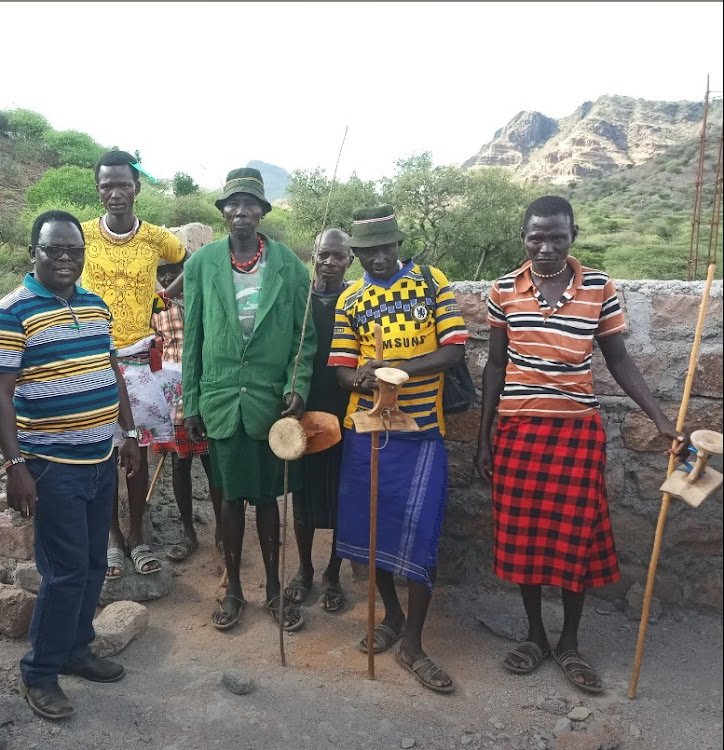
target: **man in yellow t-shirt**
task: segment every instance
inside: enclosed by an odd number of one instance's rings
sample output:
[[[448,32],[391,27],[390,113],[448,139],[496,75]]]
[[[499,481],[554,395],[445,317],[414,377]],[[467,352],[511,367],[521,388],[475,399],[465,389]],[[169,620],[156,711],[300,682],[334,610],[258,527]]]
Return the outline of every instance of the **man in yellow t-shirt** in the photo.
[[[101,156],[95,167],[96,187],[106,214],[82,225],[86,241],[86,260],[81,282],[82,286],[100,296],[111,310],[120,369],[124,377],[134,418],[134,429],[116,435],[114,445],[118,445],[124,436],[136,436],[141,447],[173,439],[173,425],[161,385],[150,367],[150,350],[155,335],[150,323],[156,286],[156,270],[160,259],[175,263],[184,262],[188,254],[175,236],[167,230],[141,221],[134,213],[134,202],[141,188],[139,165],[131,153],[115,150]],[[146,575],[160,570],[160,562],[143,538],[142,523],[148,486],[147,450],[141,450],[141,468],[127,481],[130,515],[130,526],[127,543],[121,531],[118,516],[118,496],[117,489],[109,542],[107,579],[123,575],[125,554],[129,551],[136,572]],[[181,275],[166,291],[170,298],[180,292],[183,284]]]

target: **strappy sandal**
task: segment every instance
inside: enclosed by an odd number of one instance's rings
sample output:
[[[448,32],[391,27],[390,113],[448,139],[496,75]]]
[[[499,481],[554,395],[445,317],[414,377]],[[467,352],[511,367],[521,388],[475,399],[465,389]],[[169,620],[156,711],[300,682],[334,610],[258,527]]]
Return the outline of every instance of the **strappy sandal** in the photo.
[[[560,667],[567,679],[576,687],[587,692],[594,693],[601,693],[604,689],[597,672],[592,667],[576,649],[570,649],[558,654],[557,650],[553,650],[553,657]],[[579,676],[591,676],[595,678],[596,684],[592,685],[577,681],[574,677]]]
[[[193,540],[187,537],[183,537],[179,542],[174,544],[168,551],[165,556],[173,562],[180,562],[189,558],[193,552],[197,550],[199,545],[197,540]]]
[[[142,575],[147,575],[159,572],[161,563],[149,546],[144,543],[133,548],[130,553],[136,572]],[[152,570],[143,571],[143,566],[156,561],[160,566]]]
[[[339,583],[333,583],[325,580],[322,585],[321,594],[319,601],[320,607],[326,612],[335,612],[341,609],[344,605],[345,599],[343,591]]]
[[[541,649],[539,645],[531,641],[524,641],[517,644],[515,648],[508,652],[502,663],[505,668],[511,672],[521,674],[528,674],[534,671],[540,664],[544,660],[549,657],[551,652],[547,643],[545,649]],[[511,656],[525,662],[526,666],[521,667],[508,663]]]
[[[125,570],[125,553],[120,547],[109,547],[107,550],[107,568],[105,576],[106,580],[114,580],[123,577]],[[109,569],[116,569],[122,571],[117,575],[109,575]]]
[[[283,611],[284,617],[283,631],[292,632],[297,630],[303,626],[304,620],[301,610],[285,597],[284,602],[285,602]],[[279,625],[279,595],[275,595],[266,605],[271,617],[277,626]]]
[[[284,595],[287,600],[299,604],[305,601],[312,587],[312,580],[305,580],[301,575],[295,575],[284,590]]]
[[[424,657],[416,661],[411,665],[404,661],[399,652],[395,654],[396,660],[400,665],[414,676],[422,685],[431,690],[442,693],[449,693],[453,691],[455,686],[451,679],[450,685],[439,686],[431,681],[440,673],[447,674],[429,657]]]
[[[398,633],[384,623],[379,623],[374,630],[374,654],[382,653],[388,650],[399,640],[403,637],[405,630],[405,622]],[[368,653],[367,635],[358,644],[358,649],[364,653]]]
[[[212,625],[219,630],[225,630],[230,628],[237,623],[246,604],[246,600],[236,596],[227,594],[224,599],[218,600],[220,607],[220,609],[212,615]],[[228,615],[228,613],[223,610],[223,602],[227,599],[231,599],[238,602],[239,606],[235,615],[232,619],[225,623],[217,623],[213,616],[219,614]]]

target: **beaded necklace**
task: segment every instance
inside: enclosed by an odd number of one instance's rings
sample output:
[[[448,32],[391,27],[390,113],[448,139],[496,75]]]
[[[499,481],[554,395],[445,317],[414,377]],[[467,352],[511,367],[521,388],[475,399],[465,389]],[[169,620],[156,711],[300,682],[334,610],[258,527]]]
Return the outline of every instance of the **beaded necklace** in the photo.
[[[132,228],[129,232],[123,233],[116,233],[108,228],[105,215],[99,218],[99,225],[103,233],[104,233],[111,239],[117,242],[120,241],[124,244],[132,239],[138,231],[140,226],[140,222],[138,218],[134,216],[134,223]]]
[[[238,261],[234,256],[230,245],[230,255],[232,267],[237,271],[241,273],[252,273],[256,270],[255,267],[261,258],[263,250],[263,241],[260,235],[257,235],[258,243],[258,249],[255,255],[248,261]]]
[[[535,277],[546,279],[555,277],[563,273],[568,267],[568,263],[566,262],[561,269],[551,274],[541,274],[533,270],[531,265],[531,272]]]

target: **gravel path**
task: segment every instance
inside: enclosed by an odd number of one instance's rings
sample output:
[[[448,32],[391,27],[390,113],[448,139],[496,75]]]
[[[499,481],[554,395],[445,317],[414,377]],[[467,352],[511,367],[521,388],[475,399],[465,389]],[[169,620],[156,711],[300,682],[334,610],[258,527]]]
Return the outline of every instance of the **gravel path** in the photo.
[[[515,590],[489,592],[471,587],[443,587],[436,590],[426,630],[426,648],[456,680],[457,690],[449,696],[428,692],[397,665],[391,652],[377,657],[377,680],[368,681],[366,657],[355,646],[366,629],[366,580],[354,580],[349,564],[342,565],[342,580],[349,602],[341,612],[327,615],[318,607],[319,579],[304,607],[305,628],[285,636],[287,668],[279,666],[278,632],[264,608],[263,572],[253,523],[249,523],[241,573],[248,604],[239,625],[223,633],[210,626],[221,568],[213,548],[213,526],[210,502],[197,503],[201,547],[188,562],[176,566],[172,591],[166,598],[148,603],[151,626],[116,658],[126,666],[127,676],[120,684],[96,685],[65,676],[61,683],[76,707],[76,716],[57,726],[34,717],[17,693],[17,662],[28,641],[0,638],[0,750],[253,750],[280,749],[389,750],[393,748],[523,750],[719,750],[722,746],[722,618],[672,610],[650,625],[637,699],[630,701],[627,694],[638,624],[607,603],[590,598],[581,631],[582,650],[601,671],[607,691],[598,696],[577,692],[550,659],[531,676],[511,676],[499,664],[511,641],[493,632],[514,634],[522,622],[522,608]],[[165,479],[154,501],[154,530],[159,542],[170,542],[181,528],[174,516],[169,484]],[[230,670],[253,683],[250,693],[238,696],[222,684],[223,672]],[[319,532],[315,559],[321,572],[329,551],[331,532]],[[562,616],[555,600],[544,601],[553,642]],[[567,715],[578,706],[591,711],[583,721],[572,721]],[[295,571],[296,555],[291,537],[288,554],[288,579]]]

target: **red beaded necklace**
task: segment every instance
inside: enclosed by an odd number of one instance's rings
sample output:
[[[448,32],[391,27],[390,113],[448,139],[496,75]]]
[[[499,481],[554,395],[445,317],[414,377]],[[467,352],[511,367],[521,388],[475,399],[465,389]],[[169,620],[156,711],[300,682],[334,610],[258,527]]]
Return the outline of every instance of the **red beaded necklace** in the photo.
[[[262,256],[263,248],[263,241],[261,236],[257,234],[258,244],[258,249],[255,255],[250,260],[241,262],[236,260],[230,247],[230,255],[232,267],[237,271],[243,273],[248,273],[255,266]]]

